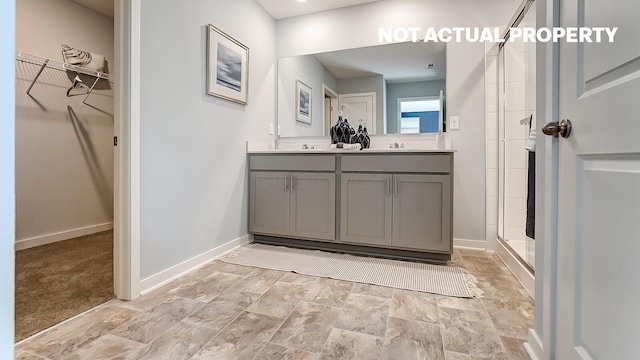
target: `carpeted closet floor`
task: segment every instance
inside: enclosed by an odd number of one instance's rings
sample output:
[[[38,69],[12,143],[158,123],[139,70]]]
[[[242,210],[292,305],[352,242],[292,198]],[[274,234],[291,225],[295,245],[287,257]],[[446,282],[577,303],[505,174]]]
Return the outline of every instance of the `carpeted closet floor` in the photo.
[[[15,318],[15,341],[18,341],[114,298],[113,285],[113,231],[107,231],[19,251],[16,252],[15,267]]]

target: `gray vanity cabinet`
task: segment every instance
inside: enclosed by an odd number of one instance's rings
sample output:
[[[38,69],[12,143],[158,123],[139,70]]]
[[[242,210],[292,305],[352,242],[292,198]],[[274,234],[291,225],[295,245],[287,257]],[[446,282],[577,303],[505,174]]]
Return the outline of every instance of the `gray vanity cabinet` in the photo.
[[[451,211],[450,180],[449,175],[379,174],[363,174],[343,173],[341,184],[341,241],[372,245],[392,246],[396,248],[448,252],[451,246],[450,235],[450,215]]]
[[[249,228],[251,232],[277,235],[289,235],[290,205],[290,195],[288,182],[290,174],[289,172],[251,172],[249,185],[250,193],[249,210],[250,208],[249,223]]]
[[[384,174],[361,174],[343,173],[341,179],[341,233],[340,240],[350,242],[371,245],[385,245],[390,246],[392,242],[392,207],[391,184],[392,176]]]
[[[452,250],[452,164],[453,159],[452,154],[387,154],[383,155],[343,155],[341,161],[341,198],[340,241],[373,246],[383,246],[395,249],[431,252],[450,254]]]
[[[335,240],[335,203],[336,191],[335,158],[331,156],[250,156],[249,191],[249,232],[258,234],[324,240]]]
[[[378,254],[403,258],[413,258],[443,261],[450,259],[452,248],[453,152],[422,153],[418,152],[377,153],[373,152],[352,153],[338,152],[330,154],[319,152],[315,154],[271,153],[249,155],[249,230],[258,242],[337,250],[365,254]]]
[[[290,207],[290,235],[298,237],[327,240],[335,240],[335,173],[313,173],[291,172]]]
[[[451,183],[449,175],[402,175],[393,175],[393,230],[392,243],[393,247],[446,252],[451,250]]]
[[[250,231],[254,233],[291,236],[327,240],[335,240],[335,173],[274,172],[261,172],[251,171],[250,176]]]

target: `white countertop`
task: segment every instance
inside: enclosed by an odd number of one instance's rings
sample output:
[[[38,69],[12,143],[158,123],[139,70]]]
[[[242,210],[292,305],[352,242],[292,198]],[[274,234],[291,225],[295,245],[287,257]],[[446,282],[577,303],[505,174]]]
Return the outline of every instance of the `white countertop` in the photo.
[[[398,153],[451,153],[456,152],[456,150],[446,149],[430,149],[408,148],[381,148],[373,149],[369,148],[369,149],[358,150],[350,149],[300,149],[256,150],[247,151],[250,154],[336,154],[334,153],[343,154],[360,154],[383,153],[387,154]]]

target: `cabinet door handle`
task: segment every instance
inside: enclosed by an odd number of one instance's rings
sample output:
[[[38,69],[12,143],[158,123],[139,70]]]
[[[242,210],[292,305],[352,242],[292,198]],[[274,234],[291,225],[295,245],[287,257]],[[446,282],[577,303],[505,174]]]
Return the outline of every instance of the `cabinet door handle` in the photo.
[[[286,175],[284,180],[286,181],[284,182],[285,184],[284,188],[285,192],[288,191],[288,185],[289,187],[288,182],[289,178],[288,175]]]
[[[291,175],[291,191],[294,191],[294,185],[295,177],[294,179],[293,175]]]
[[[388,177],[386,178],[387,192],[387,196],[390,196],[391,194],[391,184],[390,177]]]
[[[395,176],[394,178],[394,196],[397,197],[398,195],[398,180]]]

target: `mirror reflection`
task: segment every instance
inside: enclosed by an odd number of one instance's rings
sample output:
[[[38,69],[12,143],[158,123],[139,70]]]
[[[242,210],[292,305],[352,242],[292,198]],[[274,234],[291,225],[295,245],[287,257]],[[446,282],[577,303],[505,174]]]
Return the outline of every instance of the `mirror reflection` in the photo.
[[[355,129],[360,124],[366,124],[369,134],[381,134],[438,132],[442,127],[446,69],[446,43],[435,43],[412,42],[382,45],[300,56],[282,58],[278,60],[278,124],[280,137],[328,136],[330,127],[337,121],[340,111],[347,116],[349,122]],[[310,92],[310,102],[301,110],[299,82],[306,84],[306,92]],[[300,111],[311,114],[301,121]]]

